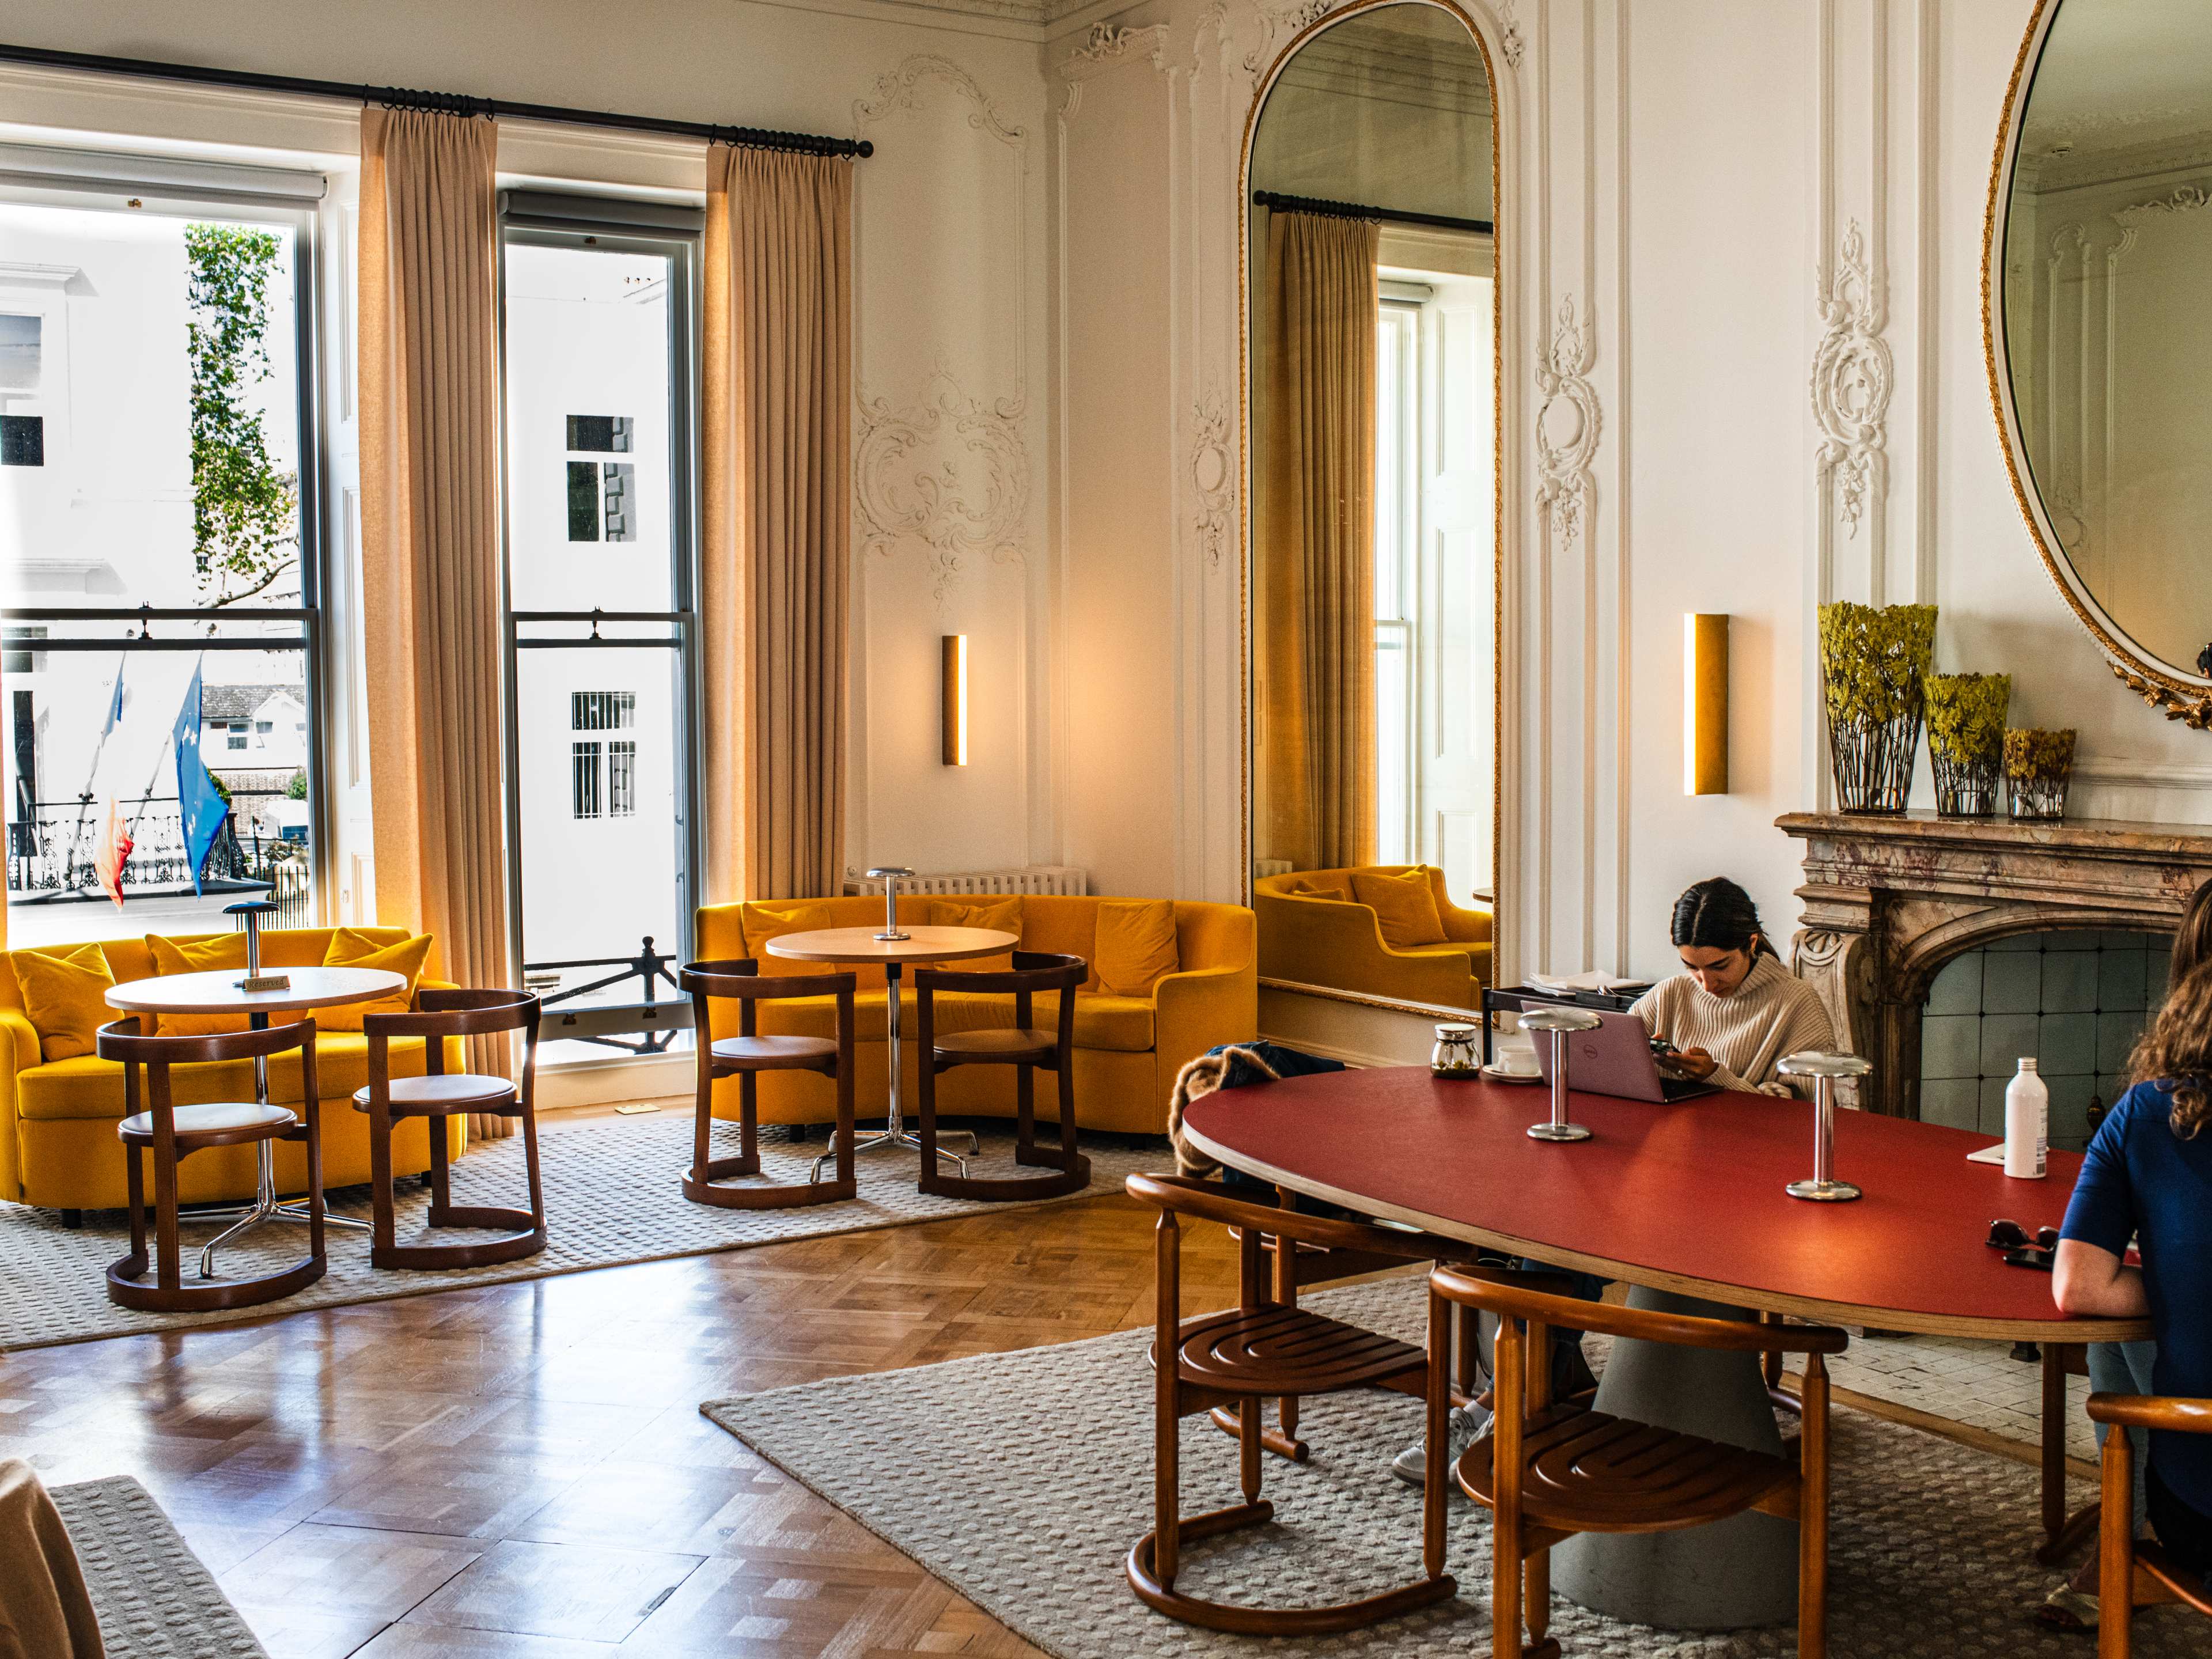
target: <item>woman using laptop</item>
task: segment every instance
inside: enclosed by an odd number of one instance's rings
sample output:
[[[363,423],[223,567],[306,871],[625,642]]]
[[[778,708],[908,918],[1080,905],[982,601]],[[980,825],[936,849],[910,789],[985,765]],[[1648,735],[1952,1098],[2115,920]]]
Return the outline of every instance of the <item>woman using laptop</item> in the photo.
[[[1776,1075],[1780,1059],[1796,1052],[1833,1049],[1837,1040],[1827,1012],[1814,988],[1789,972],[1763,931],[1755,906],[1745,890],[1727,878],[1716,877],[1690,886],[1675,903],[1669,933],[1685,970],[1655,985],[1633,1007],[1652,1036],[1674,1046],[1673,1064],[1683,1075],[1731,1089],[1810,1097],[1809,1079],[1786,1079]]]

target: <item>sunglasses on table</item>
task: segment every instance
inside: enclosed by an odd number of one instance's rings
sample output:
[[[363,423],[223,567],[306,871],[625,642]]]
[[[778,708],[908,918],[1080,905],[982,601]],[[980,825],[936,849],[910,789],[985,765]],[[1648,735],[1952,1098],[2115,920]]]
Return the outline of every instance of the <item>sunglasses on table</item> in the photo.
[[[2032,1237],[2017,1221],[2002,1218],[1990,1222],[1986,1246],[2002,1250],[2005,1264],[2051,1272],[2055,1265],[2055,1252],[2060,1239],[2058,1229],[2046,1225],[2038,1228]]]

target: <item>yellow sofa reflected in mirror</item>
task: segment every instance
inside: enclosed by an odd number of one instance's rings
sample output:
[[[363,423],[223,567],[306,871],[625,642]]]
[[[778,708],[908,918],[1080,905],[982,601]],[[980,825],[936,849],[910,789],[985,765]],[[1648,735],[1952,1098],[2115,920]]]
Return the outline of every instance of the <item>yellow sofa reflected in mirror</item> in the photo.
[[[1394,865],[1291,872],[1255,878],[1252,905],[1257,925],[1261,974],[1264,978],[1410,1003],[1474,1009],[1492,975],[1492,914],[1487,909],[1459,907],[1448,897],[1443,871],[1433,866]],[[1357,877],[1404,877],[1415,871],[1425,872],[1444,938],[1437,943],[1395,945],[1388,942],[1376,908],[1354,896]],[[1304,890],[1335,889],[1342,896]]]

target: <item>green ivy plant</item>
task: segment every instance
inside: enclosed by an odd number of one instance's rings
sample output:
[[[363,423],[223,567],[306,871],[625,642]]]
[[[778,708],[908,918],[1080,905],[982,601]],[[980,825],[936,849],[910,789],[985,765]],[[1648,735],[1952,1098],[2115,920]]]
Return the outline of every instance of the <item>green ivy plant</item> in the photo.
[[[270,457],[260,412],[249,405],[248,394],[271,376],[267,348],[270,279],[283,247],[271,231],[240,224],[191,223],[185,228],[191,310],[187,326],[191,380],[191,427],[196,580],[208,604],[222,607],[261,594],[298,570],[299,537],[297,474],[279,470]]]
[[[2011,681],[2008,674],[1964,673],[1953,675],[1928,675],[1925,679],[1926,716],[1930,752],[1961,764],[1995,761],[2002,751]]]

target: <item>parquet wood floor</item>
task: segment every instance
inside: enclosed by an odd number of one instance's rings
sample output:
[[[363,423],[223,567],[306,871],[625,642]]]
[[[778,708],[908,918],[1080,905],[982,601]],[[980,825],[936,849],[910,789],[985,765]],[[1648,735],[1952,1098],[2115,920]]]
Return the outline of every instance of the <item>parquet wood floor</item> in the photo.
[[[1148,1322],[1153,1272],[1148,1212],[1114,1194],[1092,1201],[277,1317],[246,1327],[137,1336],[0,1358],[0,1455],[27,1457],[50,1485],[127,1473],[153,1491],[278,1659],[577,1659],[609,1654],[762,1659],[882,1659],[955,1654],[998,1659],[1038,1651],[697,1415],[698,1401],[776,1386],[1087,1337]],[[1235,1257],[1221,1230],[1193,1228],[1186,1237],[1183,1286],[1190,1313],[1234,1303]]]

